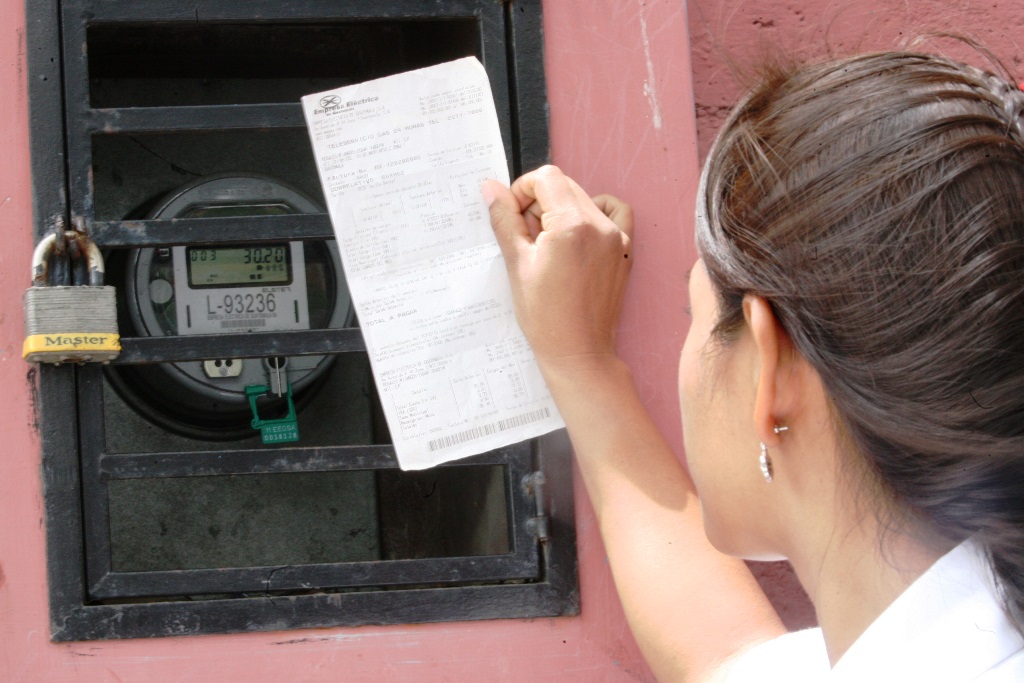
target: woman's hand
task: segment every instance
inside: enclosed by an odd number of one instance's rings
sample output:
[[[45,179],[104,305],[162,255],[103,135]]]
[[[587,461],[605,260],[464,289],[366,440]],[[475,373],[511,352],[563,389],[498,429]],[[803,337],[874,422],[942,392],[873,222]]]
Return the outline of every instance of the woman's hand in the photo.
[[[615,355],[615,335],[631,263],[632,209],[624,202],[607,194],[592,198],[556,166],[544,166],[517,179],[509,189],[493,179],[483,183],[482,191],[489,206],[492,225],[508,268],[518,320],[543,368],[564,363],[571,365]]]

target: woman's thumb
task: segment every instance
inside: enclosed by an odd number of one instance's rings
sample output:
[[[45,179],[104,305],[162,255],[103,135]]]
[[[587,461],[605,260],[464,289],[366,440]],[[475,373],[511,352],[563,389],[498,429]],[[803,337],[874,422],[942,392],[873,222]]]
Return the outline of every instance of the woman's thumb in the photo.
[[[489,179],[482,182],[481,191],[484,200],[489,209],[490,221],[498,243],[507,262],[515,259],[521,246],[529,240],[529,229],[515,197],[509,189],[497,180]]]

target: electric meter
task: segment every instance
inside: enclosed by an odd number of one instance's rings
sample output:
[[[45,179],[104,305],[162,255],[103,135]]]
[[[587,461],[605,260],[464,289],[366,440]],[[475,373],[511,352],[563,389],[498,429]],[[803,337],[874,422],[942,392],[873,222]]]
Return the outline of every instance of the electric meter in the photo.
[[[124,265],[124,307],[135,336],[199,335],[247,332],[271,332],[348,326],[354,314],[334,241],[282,241],[219,245],[185,245],[131,250]],[[159,426],[198,439],[234,439],[252,435],[251,412],[245,390],[247,386],[266,385],[273,388],[272,394],[282,396],[290,386],[297,408],[310,400],[333,362],[333,356],[300,356],[255,359],[223,358],[200,361],[117,368],[110,373],[113,386],[130,406]],[[323,212],[308,196],[274,179],[253,175],[220,175],[206,177],[180,188],[160,200],[148,216],[155,219],[240,217]]]

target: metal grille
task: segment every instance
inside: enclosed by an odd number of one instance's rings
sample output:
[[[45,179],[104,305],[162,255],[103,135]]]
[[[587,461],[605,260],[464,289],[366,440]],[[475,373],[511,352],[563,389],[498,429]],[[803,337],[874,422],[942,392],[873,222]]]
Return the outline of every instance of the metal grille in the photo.
[[[288,146],[306,135],[289,68],[300,62],[307,92],[457,57],[446,45],[472,43],[490,76],[513,174],[543,163],[548,152],[539,2],[381,0],[339,3],[260,1],[238,3],[143,0],[129,3],[66,0],[59,5],[28,0],[33,154],[37,240],[60,219],[85,231],[105,250],[239,243],[325,240],[333,237],[326,214],[164,219],[124,218],[125,208],[138,198],[114,196],[115,174],[102,181],[104,164],[126,149],[159,158],[164,140],[201,140],[194,149],[231,149],[267,141]],[[383,428],[376,428],[371,443],[321,443],[267,449],[241,441],[208,449],[134,451],[112,447],[119,424],[102,367],[40,367],[38,401],[43,444],[52,635],[55,640],[133,637],[354,624],[559,615],[578,611],[568,443],[561,433],[445,466],[447,471],[499,472],[508,518],[507,548],[473,555],[456,546],[441,556],[416,556],[383,550],[380,558],[248,566],[151,567],[115,549],[118,535],[139,522],[118,500],[123,492],[249,477],[258,482],[308,482],[304,475],[344,478],[345,473],[375,471],[378,484],[395,481],[397,464]],[[123,338],[119,367],[139,367],[213,359],[366,355],[359,330],[350,327],[257,333]],[[180,49],[174,66],[183,77],[175,94],[147,84],[148,56]],[[280,161],[283,172],[301,180],[313,172],[308,150],[293,144],[294,156]],[[265,97],[250,97],[239,64],[260,70]],[[369,58],[367,52],[391,38],[401,47],[396,56]],[[229,96],[211,101],[202,79],[221,79]],[[414,495],[421,484],[413,478],[381,495]],[[545,472],[547,502],[535,498],[535,471]],[[194,52],[211,44],[222,58],[212,65]],[[534,518],[547,508],[559,513],[541,525]],[[137,48],[136,60],[120,61],[117,50],[130,50]],[[348,70],[324,59],[351,60]],[[258,51],[243,46],[250,42],[269,47]],[[549,528],[543,540],[536,535],[537,526]]]

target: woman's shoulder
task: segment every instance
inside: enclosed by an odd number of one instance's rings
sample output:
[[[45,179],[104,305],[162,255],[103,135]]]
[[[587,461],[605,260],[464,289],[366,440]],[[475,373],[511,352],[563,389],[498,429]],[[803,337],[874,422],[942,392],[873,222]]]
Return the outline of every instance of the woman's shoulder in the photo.
[[[809,683],[819,681],[829,674],[830,667],[821,628],[812,628],[788,633],[773,639],[759,643],[739,653],[723,666],[713,683],[739,683],[784,680],[788,683]]]
[[[829,679],[831,672],[822,632],[818,627],[785,634],[777,638],[757,644],[741,652],[725,665],[714,679],[713,683],[735,683],[783,681],[787,683],[818,683]],[[1003,660],[988,669],[976,678],[972,679],[973,683],[1019,683],[1024,680],[1024,649],[1018,649]]]
[[[994,666],[976,679],[974,683],[1018,683],[1024,680],[1024,649],[1021,649]]]

